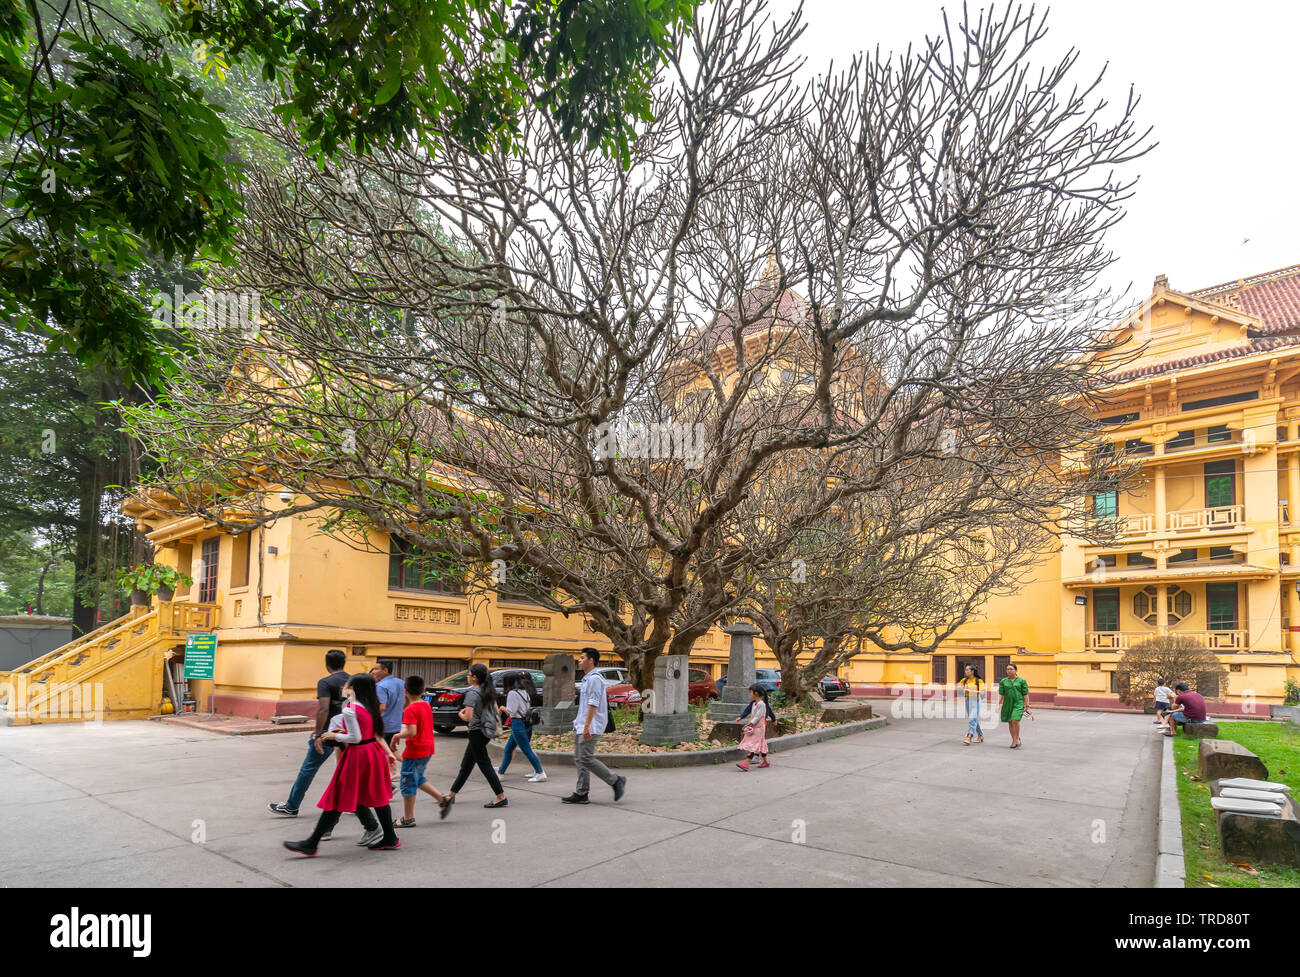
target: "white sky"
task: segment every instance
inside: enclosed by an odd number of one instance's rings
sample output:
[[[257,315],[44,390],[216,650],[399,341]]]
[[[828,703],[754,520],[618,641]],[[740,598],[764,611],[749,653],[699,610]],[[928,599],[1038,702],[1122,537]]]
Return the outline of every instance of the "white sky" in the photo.
[[[1300,81],[1300,4],[1244,0],[1218,4],[1197,0],[1057,0],[1049,6],[1047,37],[1039,49],[1056,60],[1070,44],[1080,49],[1079,79],[1109,63],[1102,89],[1113,106],[1124,104],[1130,84],[1142,98],[1137,121],[1152,126],[1157,148],[1133,165],[1141,177],[1125,218],[1107,240],[1118,259],[1111,282],[1121,290],[1131,281],[1137,298],[1146,297],[1156,274],[1167,274],[1173,288],[1185,291],[1300,263],[1300,110],[1295,99]],[[823,70],[830,59],[841,65],[855,52],[876,47],[897,51],[942,29],[942,8],[956,21],[962,4],[932,0],[804,0],[806,29],[797,50],[808,58],[807,71]],[[794,0],[773,0],[772,11],[785,13],[797,6]],[[972,15],[982,5],[971,0]]]

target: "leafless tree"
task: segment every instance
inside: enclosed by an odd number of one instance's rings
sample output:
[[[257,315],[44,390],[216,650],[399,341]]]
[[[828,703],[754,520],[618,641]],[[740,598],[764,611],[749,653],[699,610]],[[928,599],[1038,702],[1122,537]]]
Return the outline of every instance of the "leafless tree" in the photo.
[[[297,494],[289,513],[320,513],[327,530],[375,546],[377,529],[479,575],[502,560],[543,607],[586,615],[647,686],[658,653],[682,653],[721,616],[738,611],[798,537],[849,503],[919,520],[926,511],[911,491],[891,509],[893,487],[955,451],[981,452],[1000,476],[1056,465],[1091,433],[1086,414],[1101,377],[1079,365],[1102,346],[1091,310],[1110,256],[1102,244],[1133,184],[1119,173],[1146,148],[1128,102],[1114,111],[1100,96],[1100,79],[1074,87],[1075,53],[1041,70],[1031,64],[1044,30],[1041,16],[1015,8],[957,25],[901,56],[866,55],[800,89],[792,82],[800,16],[774,24],[759,0],[718,0],[680,34],[628,169],[566,142],[542,112],[526,117],[523,154],[480,153],[446,133],[440,157],[388,150],[332,170],[263,168],[252,175],[233,288],[258,291],[268,325],[255,336],[202,332],[167,397],[130,415],[176,508],[230,521],[232,497],[274,483]],[[815,474],[766,521],[749,501],[799,471]],[[938,552],[945,528],[923,525],[908,537]],[[1044,490],[1019,515],[1025,523],[1057,515],[1043,511]],[[1072,477],[1080,497],[1098,473],[1086,462]],[[267,126],[292,152],[293,136]]]

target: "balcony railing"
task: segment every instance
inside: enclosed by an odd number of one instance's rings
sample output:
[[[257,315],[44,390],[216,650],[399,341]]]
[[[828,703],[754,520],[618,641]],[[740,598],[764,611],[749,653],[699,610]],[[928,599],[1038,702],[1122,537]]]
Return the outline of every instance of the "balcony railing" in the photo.
[[[1167,526],[1170,531],[1202,531],[1234,528],[1244,522],[1244,505],[1236,505],[1172,511],[1167,513]]]
[[[1143,631],[1090,631],[1085,633],[1085,650],[1092,652],[1124,652],[1144,641],[1160,636],[1160,632],[1154,629]],[[1190,637],[1204,644],[1207,649],[1219,653],[1229,653],[1243,651],[1247,645],[1247,632],[1243,630],[1174,630],[1166,633],[1175,636]]]
[[[1244,505],[1238,505],[1170,511],[1166,513],[1164,528],[1171,532],[1214,531],[1234,528],[1244,523]],[[1088,529],[1112,531],[1119,536],[1133,536],[1153,533],[1157,529],[1155,515],[1149,513],[1090,519]]]

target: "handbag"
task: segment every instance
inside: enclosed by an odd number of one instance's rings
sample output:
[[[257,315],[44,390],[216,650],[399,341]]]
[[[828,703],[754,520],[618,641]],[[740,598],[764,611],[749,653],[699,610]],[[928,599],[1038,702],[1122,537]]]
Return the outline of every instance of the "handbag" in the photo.
[[[604,733],[608,734],[616,731],[616,727],[614,719],[613,710],[608,708],[607,713],[607,724]]]

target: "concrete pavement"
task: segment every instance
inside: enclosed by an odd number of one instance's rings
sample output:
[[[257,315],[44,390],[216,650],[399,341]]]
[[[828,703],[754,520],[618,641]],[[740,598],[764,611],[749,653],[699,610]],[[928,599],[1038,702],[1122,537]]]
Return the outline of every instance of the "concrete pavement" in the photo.
[[[417,801],[418,827],[402,831],[402,850],[379,854],[355,847],[360,825],[347,815],[316,860],[291,856],[279,842],[307,836],[334,761],[322,768],[298,819],[269,816],[265,804],[284,800],[305,749],[305,734],[231,738],[144,721],[0,728],[0,886],[323,886],[393,877],[403,885],[710,886],[749,880],[756,865],[776,884],[796,886],[1150,886],[1154,879],[1160,743],[1147,717],[1055,710],[1024,726],[1024,749],[1011,752],[1005,727],[991,728],[984,745],[963,747],[964,719],[891,719],[890,726],[776,755],[772,768],[744,773],[731,766],[629,771],[628,795],[616,806],[607,787],[593,781],[591,806],[574,808],[557,800],[572,790],[572,769],[556,768],[547,784],[526,784],[527,765],[517,756],[504,780],[510,807],[484,811],[489,791],[476,771],[446,822],[423,794]],[[445,790],[459,766],[464,734],[440,735],[427,775]]]

